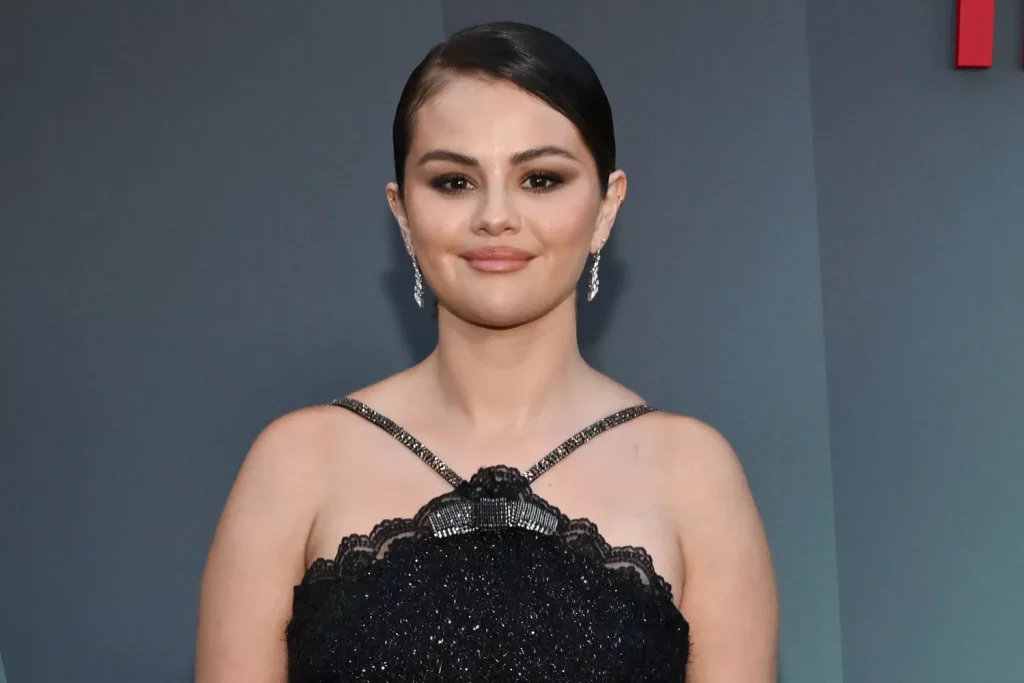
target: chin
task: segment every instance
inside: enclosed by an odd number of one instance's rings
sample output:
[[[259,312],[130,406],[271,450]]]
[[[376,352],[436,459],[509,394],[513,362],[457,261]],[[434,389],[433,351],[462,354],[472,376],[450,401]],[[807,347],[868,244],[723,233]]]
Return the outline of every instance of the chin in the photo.
[[[479,326],[498,329],[517,327],[534,321],[544,316],[553,309],[555,305],[544,305],[548,302],[517,300],[513,301],[496,301],[486,302],[478,301],[454,306],[449,309],[455,316]]]

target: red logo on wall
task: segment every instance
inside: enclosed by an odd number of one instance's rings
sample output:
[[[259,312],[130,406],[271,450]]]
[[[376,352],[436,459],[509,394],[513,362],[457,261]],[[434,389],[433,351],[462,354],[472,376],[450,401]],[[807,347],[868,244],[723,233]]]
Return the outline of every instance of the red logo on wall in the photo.
[[[987,68],[992,66],[993,58],[993,41],[995,21],[995,0],[958,0],[956,18],[956,32],[955,63],[958,68]]]

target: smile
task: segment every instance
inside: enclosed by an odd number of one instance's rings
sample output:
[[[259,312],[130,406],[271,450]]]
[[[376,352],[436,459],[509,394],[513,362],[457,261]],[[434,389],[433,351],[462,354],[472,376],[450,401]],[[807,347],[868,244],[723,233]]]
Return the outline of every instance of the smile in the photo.
[[[474,269],[482,272],[493,273],[504,273],[517,271],[526,267],[534,255],[526,251],[510,247],[487,247],[470,250],[460,255]]]

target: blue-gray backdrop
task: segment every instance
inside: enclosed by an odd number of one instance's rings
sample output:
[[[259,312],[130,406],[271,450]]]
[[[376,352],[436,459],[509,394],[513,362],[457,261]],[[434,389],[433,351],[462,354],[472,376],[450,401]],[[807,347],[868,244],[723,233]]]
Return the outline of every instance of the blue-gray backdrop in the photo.
[[[782,599],[781,666],[782,683],[1000,682],[1017,679],[1024,666],[1024,510],[1019,489],[1024,466],[1024,72],[1020,67],[1022,8],[1000,3],[995,69],[965,73],[951,68],[954,1],[762,0],[556,3],[549,0],[401,2],[22,2],[0,5],[0,648],[12,683],[190,681],[198,580],[216,517],[242,457],[259,429],[279,413],[332,398],[409,364],[431,348],[433,323],[411,304],[411,276],[384,201],[383,184],[392,177],[389,126],[404,78],[429,47],[460,26],[492,19],[522,19],[560,33],[593,61],[616,111],[621,164],[630,174],[630,197],[602,265],[602,296],[581,311],[585,352],[597,365],[666,409],[694,414],[725,432],[742,458],[770,534]]]

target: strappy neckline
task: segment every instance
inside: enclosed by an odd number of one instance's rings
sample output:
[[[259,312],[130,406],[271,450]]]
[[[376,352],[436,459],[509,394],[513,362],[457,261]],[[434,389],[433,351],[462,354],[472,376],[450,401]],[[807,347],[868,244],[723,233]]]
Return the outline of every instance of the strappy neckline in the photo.
[[[387,432],[455,488],[466,481],[419,440],[391,419],[359,400],[351,397],[342,397],[333,400],[330,404],[350,410]],[[658,408],[646,403],[641,403],[623,409],[598,420],[580,430],[568,438],[522,473],[530,484],[559,462],[567,457],[581,446],[605,431],[648,413],[656,412]]]

